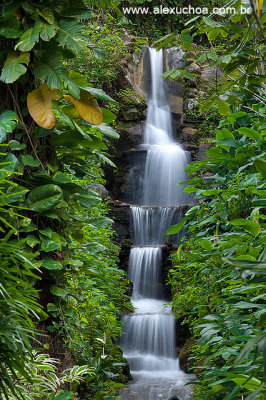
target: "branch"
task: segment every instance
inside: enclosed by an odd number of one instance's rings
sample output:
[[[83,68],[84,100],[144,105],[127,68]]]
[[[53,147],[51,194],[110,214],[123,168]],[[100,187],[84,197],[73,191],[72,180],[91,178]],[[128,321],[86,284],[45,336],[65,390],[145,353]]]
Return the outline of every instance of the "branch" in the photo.
[[[29,130],[28,130],[24,121],[23,116],[21,112],[20,108],[9,86],[10,85],[7,85],[10,93],[14,102],[15,107],[16,111],[19,116],[19,121],[23,127],[28,137],[28,139],[33,150],[33,152],[35,156],[40,162],[42,169],[45,170],[45,169],[41,161],[36,152],[35,148],[33,144]]]

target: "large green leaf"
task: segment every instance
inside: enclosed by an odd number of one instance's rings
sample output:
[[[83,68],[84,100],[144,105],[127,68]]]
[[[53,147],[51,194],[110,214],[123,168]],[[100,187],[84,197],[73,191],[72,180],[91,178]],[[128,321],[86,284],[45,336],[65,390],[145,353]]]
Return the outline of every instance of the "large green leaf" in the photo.
[[[41,80],[42,84],[46,81],[48,87],[52,89],[54,88],[59,89],[62,87],[63,78],[66,72],[62,63],[62,56],[58,53],[53,53],[51,54],[45,53],[43,57],[35,63],[34,70],[36,78]]]
[[[117,102],[109,96],[101,89],[89,87],[82,87],[80,88],[92,94],[95,98],[106,101],[115,102]]]
[[[86,189],[80,192],[81,193],[76,194],[76,197],[80,204],[84,207],[92,207],[98,205],[101,200],[100,196],[97,193],[90,190],[86,190]]]
[[[76,84],[69,76],[70,75],[65,74],[63,78],[64,78],[64,86],[68,91],[70,95],[78,99],[80,98],[80,89]]]
[[[36,159],[35,159],[30,155],[22,155],[21,160],[22,158],[22,163],[27,166],[36,167],[40,166],[40,161]]]
[[[48,41],[55,36],[58,30],[58,26],[50,24],[42,23],[40,34],[40,36],[44,41]]]
[[[14,15],[10,15],[5,17],[0,17],[0,36],[3,36],[7,38],[14,39],[15,39],[21,36],[23,32],[22,33],[21,26],[21,22],[17,20],[17,19]]]
[[[44,7],[39,9],[38,8],[37,13],[50,24],[53,25],[55,20],[54,15],[52,9],[47,7]]]
[[[115,121],[117,117],[117,115],[113,113],[113,112],[108,109],[103,108],[101,107],[102,112],[103,116],[103,122],[107,124],[109,124]]]
[[[27,53],[11,52],[13,53],[9,53],[5,62],[0,78],[3,82],[7,83],[11,83],[18,79],[20,76],[24,74],[27,70],[26,66],[27,66],[30,60],[30,53],[26,52]]]
[[[118,139],[120,136],[115,130],[108,125],[104,123],[102,123],[98,125],[91,125],[92,127],[97,129],[103,133],[107,136],[113,138]]]
[[[24,52],[29,51],[32,49],[39,40],[39,35],[42,28],[42,23],[40,22],[36,22],[33,28],[31,28],[24,32],[22,36],[20,37],[19,41],[15,47],[15,50],[19,50]]]
[[[41,250],[45,252],[49,253],[55,250],[60,249],[61,249],[62,245],[65,243],[62,237],[55,232],[52,232],[52,234],[50,238],[46,236],[42,235],[40,235],[41,241],[42,241],[41,246]]]
[[[68,294],[67,290],[64,289],[60,287],[56,286],[52,286],[50,289],[51,293],[55,295],[56,296],[60,297],[64,297]]]
[[[218,111],[221,115],[227,115],[230,111],[229,105],[228,104],[225,100],[217,99]]]
[[[40,244],[41,243],[40,240],[33,235],[28,235],[26,239],[26,242],[29,246],[33,248],[36,244]]]
[[[42,265],[45,269],[52,270],[60,270],[64,268],[60,262],[49,257],[44,257],[42,260]]]
[[[41,212],[49,210],[59,203],[58,202],[63,198],[63,195],[62,190],[59,186],[51,184],[46,184],[48,185],[43,185],[36,188],[31,191],[28,196],[28,201],[31,208],[35,211]]]
[[[112,225],[113,221],[111,219],[104,217],[90,217],[87,221],[88,224],[94,228],[98,229],[103,228],[105,228],[111,225]]]
[[[241,134],[249,137],[256,140],[257,139],[261,140],[262,138],[262,137],[259,132],[253,129],[246,127],[240,127],[238,130],[239,133]]]
[[[245,388],[245,389],[254,390],[258,389],[259,385],[260,387],[262,383],[263,382],[258,379],[247,375],[241,375],[238,377],[232,378],[230,379],[236,383],[236,384]]]
[[[81,74],[80,73],[70,69],[68,73],[70,78],[74,81],[77,86],[81,87],[85,87],[89,86],[89,83],[85,76]]]
[[[246,232],[250,233],[255,237],[256,237],[260,234],[261,230],[259,224],[255,222],[249,220],[241,219],[238,219],[231,221],[231,224],[238,227],[238,226],[243,228]]]
[[[256,160],[254,164],[257,170],[261,173],[264,178],[266,178],[266,160],[264,158],[260,158]]]
[[[59,22],[59,28],[58,33],[56,37],[56,39],[60,44],[62,47],[66,47],[70,49],[70,50],[77,51],[84,49],[86,45],[85,41],[86,37],[82,34],[83,26],[83,25],[79,23],[75,20],[62,20],[60,21]]]
[[[95,57],[99,59],[103,59],[107,57],[107,53],[100,47],[95,44],[91,43],[87,44],[87,46],[93,53]]]
[[[1,143],[6,140],[6,136],[7,134],[12,132],[16,126],[17,122],[18,122],[18,118],[15,112],[10,110],[6,110],[8,111],[4,111],[0,116],[0,143]]]
[[[181,222],[177,224],[172,226],[167,230],[166,234],[169,235],[175,234],[179,232],[183,227],[185,224],[187,220],[186,216],[185,218],[183,218]]]
[[[15,140],[10,140],[8,144],[10,149],[13,150],[21,150],[25,148],[26,146],[26,144],[24,143],[20,143],[19,141]]]

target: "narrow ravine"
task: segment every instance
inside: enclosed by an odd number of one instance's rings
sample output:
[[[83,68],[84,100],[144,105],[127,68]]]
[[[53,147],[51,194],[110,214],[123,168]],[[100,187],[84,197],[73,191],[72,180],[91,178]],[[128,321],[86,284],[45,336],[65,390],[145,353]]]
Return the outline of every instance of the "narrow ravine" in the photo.
[[[150,59],[152,90],[148,108],[145,132],[143,143],[140,147],[147,151],[143,181],[140,182],[142,194],[137,206],[131,205],[131,234],[132,246],[129,259],[128,276],[133,283],[132,302],[135,308],[135,313],[123,316],[123,335],[121,343],[125,358],[128,360],[134,381],[123,393],[123,399],[149,400],[156,399],[168,400],[171,396],[175,395],[181,400],[188,398],[190,389],[184,385],[191,378],[180,370],[175,345],[175,321],[166,297],[164,285],[161,279],[162,247],[166,240],[165,233],[171,224],[178,222],[180,205],[189,204],[189,196],[183,192],[183,188],[179,183],[186,180],[187,176],[184,170],[189,161],[189,156],[173,138],[172,120],[170,111],[167,101],[162,77],[163,71],[163,52],[149,48]],[[171,237],[172,241],[179,239]]]

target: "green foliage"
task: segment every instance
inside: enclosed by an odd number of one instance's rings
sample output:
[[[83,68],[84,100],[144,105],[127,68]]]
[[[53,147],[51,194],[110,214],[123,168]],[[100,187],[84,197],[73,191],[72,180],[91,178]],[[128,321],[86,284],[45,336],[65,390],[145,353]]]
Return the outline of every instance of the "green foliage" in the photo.
[[[187,223],[189,237],[182,245],[179,251],[173,258],[176,269],[171,271],[171,281],[175,292],[173,300],[175,312],[179,315],[188,315],[188,319],[194,328],[194,334],[198,341],[199,346],[194,349],[194,365],[198,370],[202,386],[206,385],[216,392],[216,398],[234,399],[250,394],[254,389],[263,394],[262,356],[260,352],[264,349],[265,335],[261,333],[265,325],[265,304],[264,286],[265,278],[262,274],[266,265],[260,262],[264,256],[263,249],[265,244],[264,217],[262,211],[265,186],[262,175],[255,166],[255,162],[263,156],[264,143],[262,126],[263,122],[258,114],[250,112],[242,114],[241,118],[246,117],[255,133],[253,138],[240,134],[242,121],[238,118],[233,125],[227,124],[230,120],[230,113],[223,122],[220,129],[216,131],[216,138],[226,135],[225,139],[216,139],[216,147],[212,147],[208,150],[209,160],[191,163],[189,167],[191,173],[201,172],[201,176],[197,174],[191,179],[187,191],[194,192],[199,204],[189,211],[181,224]],[[177,226],[170,228],[173,232],[179,230]]]
[[[188,323],[192,326],[195,343],[190,354],[190,361],[198,377],[195,399],[261,399],[265,397],[265,352],[265,217],[263,211],[265,204],[265,119],[265,105],[262,99],[264,73],[260,62],[263,52],[261,30],[255,10],[244,23],[239,10],[241,2],[236,2],[237,15],[228,17],[229,21],[217,21],[222,17],[206,18],[199,22],[197,33],[208,33],[209,40],[214,39],[213,33],[226,34],[228,42],[232,44],[225,49],[223,56],[219,56],[220,49],[213,46],[209,52],[203,52],[196,62],[211,61],[210,66],[219,66],[225,73],[218,85],[218,89],[199,104],[200,113],[208,113],[210,108],[222,116],[218,128],[209,135],[215,137],[213,144],[207,151],[207,161],[192,162],[188,167],[192,177],[185,191],[195,194],[197,204],[187,212],[182,224],[186,224],[188,235],[173,258],[174,267],[170,273],[170,281],[173,287],[173,304],[175,312],[178,317],[186,315]],[[170,228],[174,233],[180,226]],[[260,24],[264,24],[261,16]],[[239,43],[240,35],[243,39]]]
[[[111,382],[123,378],[123,358],[114,342],[120,334],[119,311],[129,308],[126,293],[127,282],[123,272],[116,267],[117,249],[111,242],[111,221],[105,217],[107,210],[97,193],[88,188],[88,184],[103,183],[101,165],[107,163],[114,165],[107,155],[108,137],[118,138],[117,132],[106,123],[115,119],[115,115],[107,109],[101,110],[96,101],[115,103],[101,88],[93,88],[83,75],[67,68],[70,58],[75,57],[75,51],[103,53],[96,45],[87,43],[87,35],[80,20],[91,18],[91,11],[84,6],[83,2],[66,0],[63,4],[50,0],[45,5],[34,2],[2,2],[0,6],[0,38],[3,50],[1,54],[3,62],[0,87],[5,95],[2,103],[7,108],[0,116],[1,159],[0,164],[0,228],[2,235],[0,239],[1,277],[4,282],[0,292],[0,312],[1,316],[0,333],[0,397],[56,400],[73,399],[81,381],[78,377],[88,372],[86,379],[87,391],[91,397],[97,394],[98,398],[116,391],[119,384]],[[39,355],[34,358],[32,346],[37,343],[45,347],[52,356],[55,346],[69,346],[75,367],[64,378],[60,378],[52,360],[47,356]],[[39,323],[38,342],[34,335],[36,323]],[[96,113],[104,118],[102,122],[94,117]],[[104,349],[102,343],[98,339],[105,340]],[[84,118],[79,115],[80,107]]]
[[[34,351],[32,359],[26,359],[25,369],[26,369],[31,378],[30,384],[23,375],[18,374],[16,384],[25,400],[39,399],[44,400],[72,400],[76,397],[75,388],[87,378],[92,378],[95,374],[95,368],[84,365],[82,366],[74,366],[73,368],[65,370],[59,374],[57,365],[59,360],[51,358],[48,354],[39,354]],[[8,400],[15,400],[17,399],[10,390],[8,394]]]
[[[79,53],[75,59],[71,60],[71,65],[86,76],[91,85],[98,87],[104,87],[110,90],[113,84],[118,78],[118,74],[122,66],[121,62],[124,60],[127,55],[126,51],[127,49],[125,44],[121,37],[121,31],[117,26],[117,21],[109,15],[104,22],[100,21],[95,21],[86,27],[86,34],[88,39],[91,43],[87,51]],[[97,52],[97,48],[101,48],[102,53]],[[84,57],[86,57],[87,61],[85,65],[84,61]],[[95,93],[91,92],[96,97]]]

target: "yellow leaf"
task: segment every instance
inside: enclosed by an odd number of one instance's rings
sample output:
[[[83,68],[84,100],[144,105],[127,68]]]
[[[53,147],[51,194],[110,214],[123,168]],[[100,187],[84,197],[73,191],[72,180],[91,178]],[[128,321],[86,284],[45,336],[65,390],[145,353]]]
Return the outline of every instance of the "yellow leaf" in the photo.
[[[32,117],[37,124],[42,127],[46,129],[50,129],[56,124],[56,119],[52,111],[51,105],[52,100],[60,99],[56,89],[49,89],[45,83],[38,88],[29,93],[27,97],[27,103],[28,109]]]
[[[257,15],[260,16],[263,4],[263,0],[256,0],[257,10]]]
[[[66,100],[72,102],[80,116],[85,120],[95,125],[99,124],[103,121],[103,117],[102,112],[95,98],[89,93],[85,91],[81,91],[80,95],[80,99],[77,99],[70,95],[66,95],[64,96]]]

